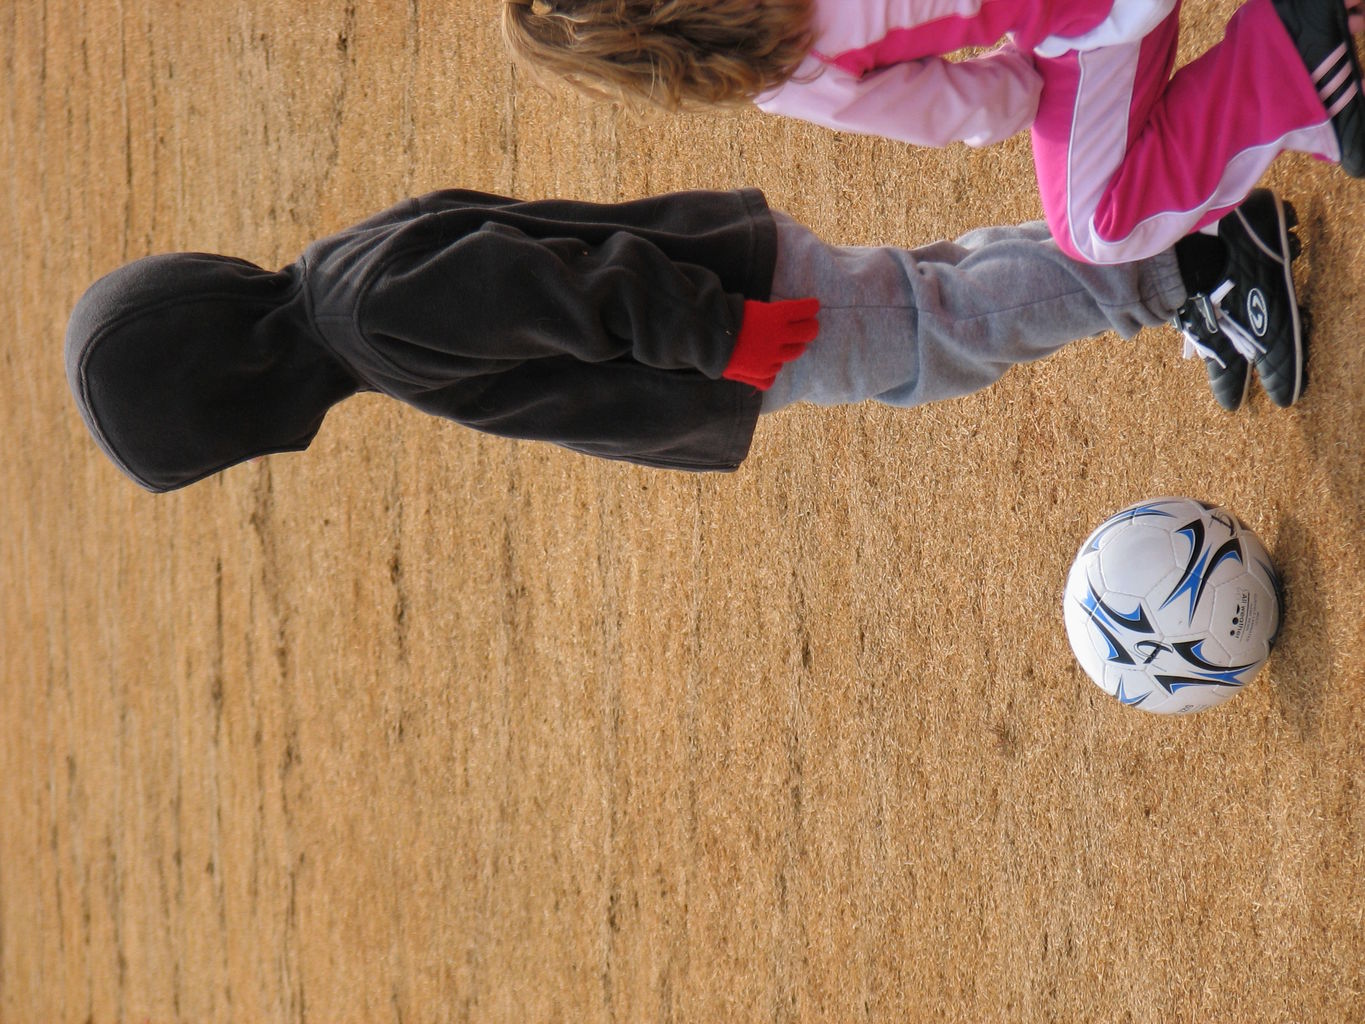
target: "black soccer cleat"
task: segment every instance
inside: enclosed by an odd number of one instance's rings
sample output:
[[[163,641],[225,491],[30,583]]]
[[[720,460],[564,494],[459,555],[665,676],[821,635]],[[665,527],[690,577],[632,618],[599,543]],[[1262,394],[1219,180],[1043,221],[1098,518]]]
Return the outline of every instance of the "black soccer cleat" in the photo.
[[[1186,340],[1186,355],[1197,354],[1205,360],[1210,388],[1216,401],[1225,410],[1234,412],[1241,408],[1248,394],[1251,376],[1251,365],[1219,327],[1217,308],[1207,295],[1197,292],[1176,313],[1174,323]]]
[[[1343,0],[1272,0],[1274,9],[1295,45],[1314,83],[1325,110],[1331,118],[1341,153],[1340,160],[1343,170],[1352,177],[1365,177],[1365,97],[1362,93],[1362,75]]]
[[[1305,384],[1306,341],[1303,315],[1298,305],[1292,274],[1292,262],[1300,253],[1300,241],[1290,230],[1297,222],[1296,212],[1267,189],[1256,189],[1218,224],[1218,235],[1227,254],[1221,283],[1208,291],[1192,293],[1173,319],[1186,341],[1185,355],[1199,354],[1205,360],[1211,388],[1219,405],[1233,412],[1245,402],[1253,363],[1271,401],[1285,407],[1296,403]]]
[[[1219,221],[1218,233],[1228,250],[1227,280],[1209,296],[1220,310],[1219,326],[1242,355],[1252,361],[1265,391],[1273,403],[1284,408],[1293,405],[1301,395],[1305,378],[1305,343],[1303,325],[1292,274],[1292,262],[1300,252],[1299,240],[1289,231],[1298,221],[1293,209],[1268,189],[1255,189],[1240,206]]]

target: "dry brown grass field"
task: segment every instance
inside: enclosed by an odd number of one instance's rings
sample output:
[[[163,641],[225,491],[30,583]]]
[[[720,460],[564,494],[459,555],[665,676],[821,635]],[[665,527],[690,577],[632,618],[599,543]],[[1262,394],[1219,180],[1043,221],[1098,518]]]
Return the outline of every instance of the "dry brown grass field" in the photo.
[[[1365,1014],[1365,576],[1365,186],[1306,158],[1281,159],[1269,178],[1303,216],[1302,290],[1314,313],[1313,376],[1301,407],[1281,412],[1258,393],[1240,415],[1221,414],[1170,329],[1084,341],[972,398],[918,410],[794,410],[765,422],[739,474],[699,477],[650,471],[478,435],[369,396],[335,410],[310,452],[248,464],[171,496],[146,495],[121,477],[86,436],[64,384],[60,342],[70,305],[98,274],[151,251],[207,248],[279,266],[314,239],[408,195],[448,185],[609,201],[683,187],[753,184],[832,241],[914,243],[1038,215],[1026,138],[988,150],[917,151],[754,115],[643,120],[529,86],[503,59],[492,0],[409,0],[405,3],[8,0],[0,6],[0,667],[0,1021],[563,1021],[1360,1022]],[[1067,650],[1057,599],[1075,545],[1107,511],[1157,493],[1187,493],[1229,504],[1268,542],[1288,584],[1282,647],[1249,690],[1218,711],[1172,721],[1118,707],[1083,678]],[[1215,40],[1232,4],[1202,0],[1185,10],[1187,57]]]

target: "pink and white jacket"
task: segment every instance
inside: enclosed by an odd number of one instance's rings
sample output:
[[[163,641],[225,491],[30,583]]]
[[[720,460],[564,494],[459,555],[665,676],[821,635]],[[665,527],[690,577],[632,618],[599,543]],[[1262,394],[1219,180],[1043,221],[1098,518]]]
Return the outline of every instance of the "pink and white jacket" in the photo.
[[[814,47],[790,81],[758,98],[757,105],[765,111],[787,115],[839,130],[882,136],[920,145],[942,146],[958,140],[977,147],[1000,141],[1031,125],[1036,113],[1041,84],[1032,55],[1048,57],[1140,38],[1173,10],[1176,0],[814,0]],[[1006,44],[981,56],[954,62],[943,57],[965,47],[990,47],[1004,37]]]

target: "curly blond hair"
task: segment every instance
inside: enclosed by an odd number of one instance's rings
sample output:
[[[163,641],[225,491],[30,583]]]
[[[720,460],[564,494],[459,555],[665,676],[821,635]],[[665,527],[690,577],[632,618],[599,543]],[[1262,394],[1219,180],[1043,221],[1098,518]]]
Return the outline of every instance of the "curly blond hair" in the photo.
[[[504,0],[502,22],[503,36],[515,61],[541,79],[561,79],[594,98],[613,100],[634,108],[650,106],[672,111],[707,106],[743,104],[790,79],[811,47],[811,0]]]

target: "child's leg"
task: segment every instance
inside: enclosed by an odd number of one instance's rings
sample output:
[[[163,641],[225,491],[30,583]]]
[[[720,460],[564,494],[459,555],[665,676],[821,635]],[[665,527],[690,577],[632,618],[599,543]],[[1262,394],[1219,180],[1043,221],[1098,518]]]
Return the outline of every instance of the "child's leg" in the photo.
[[[902,407],[963,395],[989,385],[1015,364],[1040,359],[1074,340],[1112,329],[1128,337],[1143,326],[1168,322],[1187,296],[1174,256],[1168,251],[1148,260],[1115,267],[1076,263],[1061,252],[1042,223],[975,231],[954,242],[941,242],[915,250],[830,246],[792,219],[779,213],[773,300],[811,296],[820,299],[820,334],[801,358],[785,366],[763,400],[765,413],[797,401],[829,405],[875,399]]]
[[[1245,197],[1278,153],[1294,149],[1336,160],[1339,149],[1326,111],[1295,47],[1269,0],[1250,0],[1231,18],[1223,41],[1171,77],[1178,31],[1178,9],[1142,41],[1037,61],[1044,85],[1033,137],[1035,160],[1046,219],[1062,247],[1078,258],[1102,264],[1137,259],[1165,249],[1186,234],[1216,220]]]

